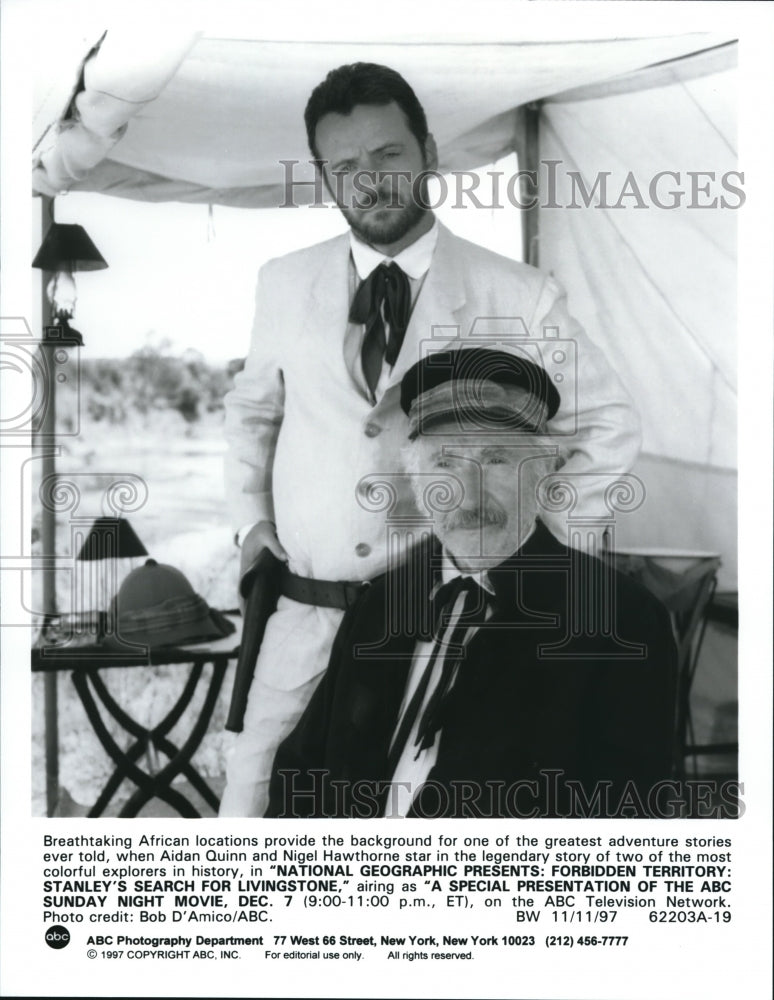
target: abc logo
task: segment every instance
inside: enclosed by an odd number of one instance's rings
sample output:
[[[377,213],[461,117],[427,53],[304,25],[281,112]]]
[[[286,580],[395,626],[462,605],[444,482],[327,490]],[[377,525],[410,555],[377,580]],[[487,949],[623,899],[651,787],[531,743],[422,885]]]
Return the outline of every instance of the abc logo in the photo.
[[[48,946],[54,949],[61,949],[67,946],[70,941],[70,931],[65,927],[58,924],[47,929],[45,933],[45,940]]]

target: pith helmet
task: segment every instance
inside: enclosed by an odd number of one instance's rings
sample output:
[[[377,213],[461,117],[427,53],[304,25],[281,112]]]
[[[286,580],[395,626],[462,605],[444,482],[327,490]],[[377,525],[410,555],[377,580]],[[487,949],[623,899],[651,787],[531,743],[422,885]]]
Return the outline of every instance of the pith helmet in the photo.
[[[236,626],[221,614],[208,606],[205,600],[197,594],[183,573],[171,566],[157,563],[154,559],[148,559],[144,565],[134,570],[125,578],[111,604],[108,620],[109,631],[104,640],[107,645],[125,647],[128,643],[153,647],[192,644],[220,638],[234,631]]]

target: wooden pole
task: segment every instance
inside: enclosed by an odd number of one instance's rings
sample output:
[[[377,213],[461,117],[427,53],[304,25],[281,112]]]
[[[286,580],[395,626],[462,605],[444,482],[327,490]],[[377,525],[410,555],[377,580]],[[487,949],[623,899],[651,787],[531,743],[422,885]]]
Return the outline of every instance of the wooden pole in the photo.
[[[536,198],[536,205],[524,210],[522,219],[523,261],[537,267],[539,263],[539,208],[537,202],[539,195],[540,164],[539,159],[539,134],[540,102],[531,102],[524,107],[524,123],[525,127],[524,146],[524,163],[519,163],[519,168],[531,172],[538,182],[534,186],[523,183],[523,203],[527,205],[532,198]]]
[[[51,272],[42,272],[41,278],[43,339],[41,343],[41,351],[46,381],[44,388],[45,400],[40,428],[41,464],[41,483],[53,482],[56,471],[56,381],[54,374],[53,345],[46,342],[46,327],[52,325],[53,318],[46,292],[47,285],[52,277]],[[58,673],[54,671],[44,674],[44,701],[47,816],[53,816],[57,808],[59,796],[58,685]],[[42,569],[42,591],[44,627],[52,622],[57,613],[56,572],[54,561],[56,554],[56,515],[51,503],[43,502],[41,527]],[[43,195],[40,200],[41,240],[53,216],[53,199]],[[48,496],[54,496],[54,489],[49,489]]]

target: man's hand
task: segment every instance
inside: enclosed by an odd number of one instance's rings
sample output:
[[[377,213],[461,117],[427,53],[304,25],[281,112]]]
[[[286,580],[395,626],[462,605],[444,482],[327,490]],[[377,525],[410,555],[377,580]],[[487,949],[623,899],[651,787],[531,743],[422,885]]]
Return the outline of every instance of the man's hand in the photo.
[[[264,548],[268,548],[280,561],[287,562],[288,556],[278,539],[274,522],[264,520],[255,524],[244,538],[241,549],[240,570],[240,580],[252,565],[260,551]]]

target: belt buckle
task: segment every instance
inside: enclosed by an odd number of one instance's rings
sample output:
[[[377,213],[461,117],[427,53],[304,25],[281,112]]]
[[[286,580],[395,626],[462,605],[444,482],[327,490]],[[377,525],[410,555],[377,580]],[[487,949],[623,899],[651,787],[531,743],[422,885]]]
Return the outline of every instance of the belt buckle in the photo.
[[[351,608],[360,596],[371,584],[371,580],[363,580],[365,581],[347,583],[344,588],[347,611]]]

